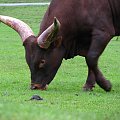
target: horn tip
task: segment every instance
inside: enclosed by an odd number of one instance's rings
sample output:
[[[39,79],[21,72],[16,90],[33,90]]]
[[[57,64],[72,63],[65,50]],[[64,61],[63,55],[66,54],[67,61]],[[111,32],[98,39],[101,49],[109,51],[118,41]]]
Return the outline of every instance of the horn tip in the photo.
[[[54,24],[60,26],[60,23],[58,19],[56,18],[58,17],[54,17]]]

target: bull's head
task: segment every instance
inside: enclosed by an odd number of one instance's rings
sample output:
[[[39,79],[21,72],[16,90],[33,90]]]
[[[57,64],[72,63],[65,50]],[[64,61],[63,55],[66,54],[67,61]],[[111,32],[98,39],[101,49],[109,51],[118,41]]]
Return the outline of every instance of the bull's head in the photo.
[[[39,89],[43,90],[46,89],[47,85],[51,82],[55,75],[62,61],[64,54],[64,50],[61,46],[60,42],[62,38],[59,35],[58,37],[58,33],[60,29],[60,22],[56,19],[58,18],[54,18],[53,23],[50,27],[49,27],[41,34],[37,37],[36,38],[32,30],[27,24],[20,20],[15,18],[0,15],[0,21],[14,29],[14,30],[18,32],[22,39],[23,44],[25,48],[26,56],[26,60],[31,72],[31,89]]]

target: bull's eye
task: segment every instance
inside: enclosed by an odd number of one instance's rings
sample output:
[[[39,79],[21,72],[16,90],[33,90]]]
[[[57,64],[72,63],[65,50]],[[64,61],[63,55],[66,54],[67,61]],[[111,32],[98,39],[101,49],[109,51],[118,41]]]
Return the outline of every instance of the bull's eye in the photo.
[[[40,61],[39,68],[43,68],[46,62],[44,59]]]

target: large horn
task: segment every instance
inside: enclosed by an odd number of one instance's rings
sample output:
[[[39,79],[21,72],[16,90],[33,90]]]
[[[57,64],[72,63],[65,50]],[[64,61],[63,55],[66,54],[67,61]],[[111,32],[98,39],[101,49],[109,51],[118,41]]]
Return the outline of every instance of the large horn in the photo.
[[[12,28],[16,31],[18,32],[21,37],[23,42],[27,39],[25,38],[27,38],[32,35],[34,35],[33,31],[32,30],[27,24],[22,21],[18,19],[7,16],[0,15],[0,21]]]
[[[60,28],[60,23],[56,17],[54,19],[54,23],[49,27],[39,36],[37,40],[38,44],[41,48],[43,48],[47,49],[54,40],[54,39],[56,36]]]

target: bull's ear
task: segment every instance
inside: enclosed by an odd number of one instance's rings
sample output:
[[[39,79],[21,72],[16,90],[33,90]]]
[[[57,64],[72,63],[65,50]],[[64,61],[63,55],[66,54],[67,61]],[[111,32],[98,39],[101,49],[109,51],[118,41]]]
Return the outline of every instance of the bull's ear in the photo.
[[[54,42],[54,46],[58,48],[59,47],[61,46],[62,42],[62,36],[61,36],[57,37],[57,38]]]

